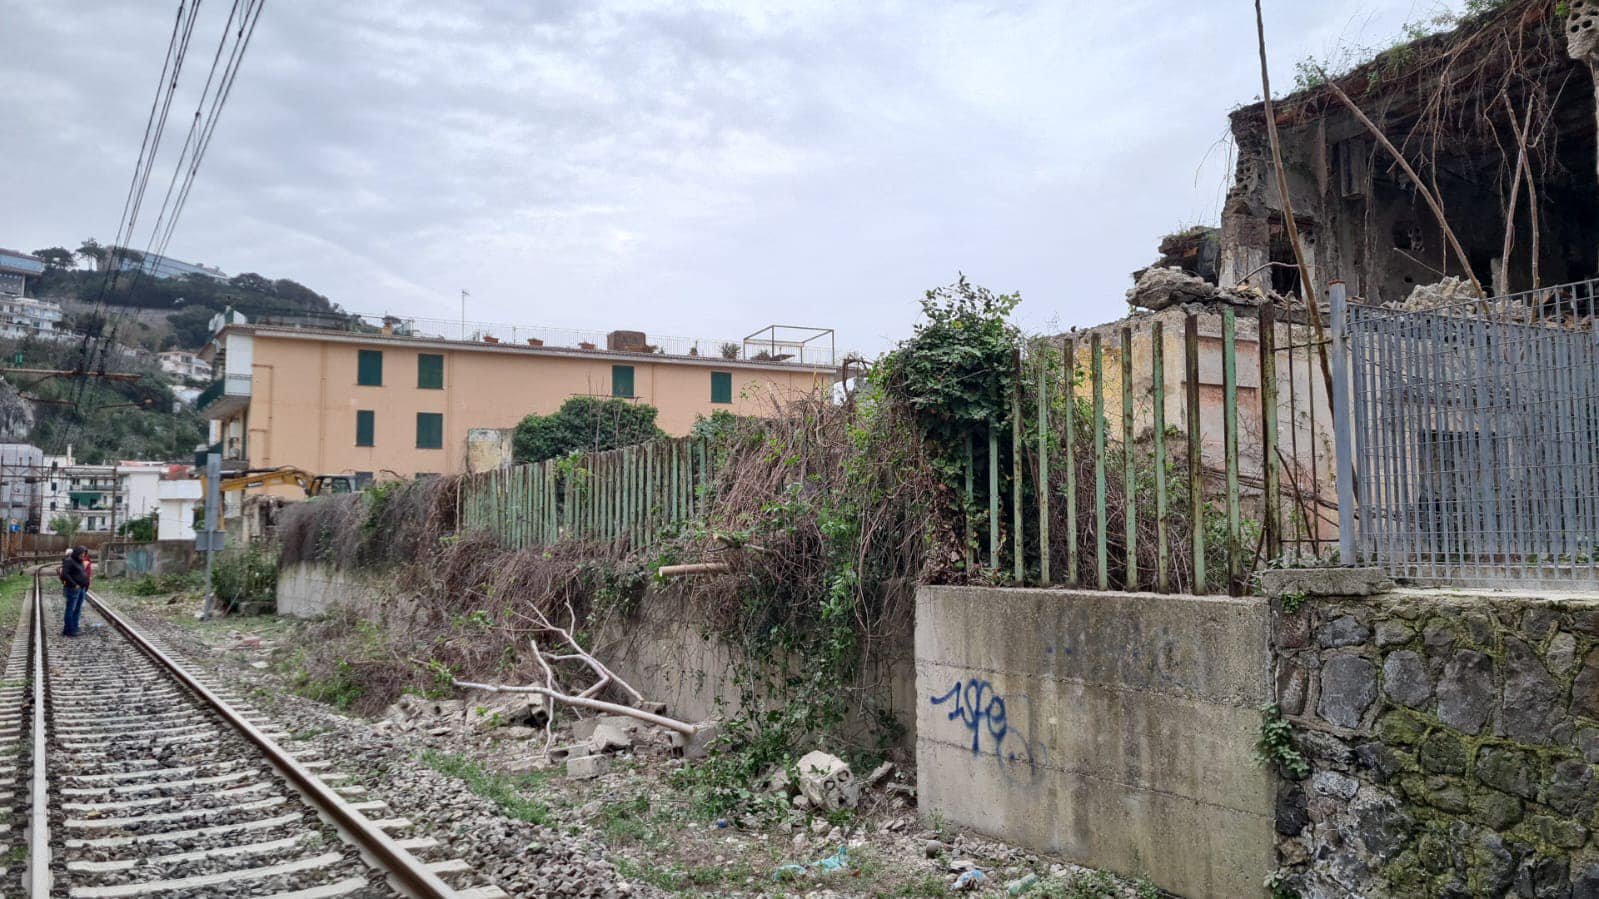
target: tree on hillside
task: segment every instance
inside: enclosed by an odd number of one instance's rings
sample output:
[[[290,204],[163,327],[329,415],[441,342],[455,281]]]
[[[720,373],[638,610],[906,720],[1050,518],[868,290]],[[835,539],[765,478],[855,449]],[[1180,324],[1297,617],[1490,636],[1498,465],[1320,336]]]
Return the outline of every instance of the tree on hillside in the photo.
[[[77,256],[85,262],[93,265],[95,271],[104,271],[108,251],[92,237],[82,242],[76,252]]]
[[[48,270],[69,270],[75,267],[75,257],[73,252],[63,247],[56,246],[47,248],[34,250],[31,254],[43,260]]]
[[[265,293],[270,293],[272,289],[272,282],[259,274],[250,272],[232,276],[228,283],[237,288]]]
[[[548,415],[528,415],[517,425],[513,437],[513,455],[516,462],[534,462],[566,455],[574,451],[587,452],[606,450],[667,436],[655,423],[658,409],[646,404],[635,404],[623,399],[601,399],[593,397],[574,397],[567,400],[556,413]]]
[[[167,320],[172,330],[172,346],[184,349],[197,349],[205,345],[211,335],[210,322],[216,314],[215,310],[204,306],[194,306],[185,308],[169,316]]]

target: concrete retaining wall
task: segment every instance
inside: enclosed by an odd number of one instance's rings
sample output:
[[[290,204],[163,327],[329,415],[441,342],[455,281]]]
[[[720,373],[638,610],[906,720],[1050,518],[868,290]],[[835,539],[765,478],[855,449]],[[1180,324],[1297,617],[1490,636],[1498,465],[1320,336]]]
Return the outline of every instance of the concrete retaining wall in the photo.
[[[1262,599],[929,586],[918,591],[915,637],[919,812],[1040,851],[1059,853],[1076,862],[1149,879],[1162,888],[1187,897],[1247,897],[1263,895],[1262,882],[1273,866],[1273,780],[1252,758],[1261,723],[1258,708],[1270,700],[1269,607]]]
[[[276,606],[279,615],[301,618],[315,618],[326,614],[337,601],[383,601],[383,592],[366,579],[340,571],[324,564],[305,562],[280,567],[276,591]]]
[[[709,635],[712,624],[692,592],[651,590],[639,600],[637,612],[603,626],[595,635],[596,652],[618,675],[644,692],[649,699],[666,703],[670,714],[683,720],[698,721],[727,715],[738,707],[740,691],[732,679],[738,650]],[[397,595],[380,580],[340,571],[321,563],[295,563],[280,568],[276,594],[278,615],[311,619],[328,613],[337,604],[353,603],[375,617],[377,608],[392,610],[415,599]],[[879,634],[863,681],[875,686],[851,705],[859,716],[855,724],[874,723],[884,714],[893,716],[905,729],[899,743],[908,750],[915,742],[916,691],[909,633],[896,640]]]
[[[147,574],[179,574],[194,570],[197,555],[193,540],[174,540],[123,544],[119,550],[123,556],[121,564],[126,569],[115,573],[136,576]]]
[[[651,700],[665,702],[673,715],[690,722],[728,716],[740,707],[740,690],[734,680],[734,666],[740,659],[739,651],[709,634],[710,622],[690,592],[660,592],[652,590],[640,602],[638,612],[597,632],[597,653],[618,675],[647,694]],[[911,645],[908,632],[902,639],[879,639],[874,657],[867,659],[863,681],[875,687],[851,704],[856,716],[846,723],[846,730],[857,735],[889,714],[905,728],[898,744],[908,750],[915,745],[916,687]]]

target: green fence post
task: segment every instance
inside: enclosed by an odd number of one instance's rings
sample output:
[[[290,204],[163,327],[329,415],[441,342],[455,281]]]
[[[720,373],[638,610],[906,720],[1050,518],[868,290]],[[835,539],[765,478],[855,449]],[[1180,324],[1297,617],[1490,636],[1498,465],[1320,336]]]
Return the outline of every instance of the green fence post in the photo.
[[[1203,448],[1201,429],[1198,317],[1194,312],[1186,315],[1184,340],[1187,435],[1187,457],[1189,481],[1190,524],[1193,565],[1193,593],[1204,594],[1207,588],[1205,529],[1206,505],[1204,494]]]
[[[1049,436],[1049,347],[1047,343],[1040,343],[1038,383],[1038,476],[1036,492],[1039,510],[1040,584],[1047,586],[1051,583],[1051,550],[1049,524],[1050,501]]]
[[[999,469],[997,423],[991,419],[988,424],[988,436],[989,452],[987,465],[989,485],[988,500],[989,532],[989,568],[994,571],[998,571],[999,517]]]
[[[1280,478],[1277,455],[1278,439],[1278,400],[1275,364],[1275,308],[1268,302],[1260,307],[1259,329],[1260,375],[1260,396],[1262,423],[1262,451],[1265,501],[1263,522],[1266,557],[1275,560],[1281,553],[1282,536]]]
[[[625,541],[630,537],[631,518],[630,513],[630,501],[631,495],[629,474],[631,466],[632,449],[629,447],[620,449],[621,455],[618,473],[619,490],[618,521],[618,536]]]
[[[1165,444],[1164,334],[1162,321],[1156,320],[1152,326],[1152,372],[1153,444],[1156,499],[1157,591],[1169,592],[1169,561],[1167,465],[1168,461]]]
[[[1137,590],[1139,581],[1137,554],[1137,526],[1138,522],[1135,468],[1135,432],[1133,390],[1134,392],[1132,328],[1124,326],[1121,330],[1121,381],[1124,497],[1123,501],[1125,556],[1125,576],[1124,589]]]
[[[965,442],[964,493],[962,498],[964,521],[963,546],[963,559],[965,571],[970,572],[974,566],[974,550],[976,538],[974,531],[975,522],[972,512],[975,499],[974,492],[974,447],[975,435],[969,432]]]
[[[1065,490],[1067,515],[1066,532],[1067,564],[1066,581],[1069,586],[1078,586],[1080,558],[1077,518],[1078,509],[1077,482],[1077,467],[1075,449],[1075,339],[1067,338],[1064,344],[1064,372],[1066,376],[1065,395],[1065,425],[1064,430],[1066,478]]]
[[[1236,594],[1239,590],[1242,570],[1241,513],[1239,502],[1239,472],[1236,363],[1236,319],[1234,310],[1230,306],[1223,311],[1223,355],[1225,454],[1227,495],[1229,592]]]
[[[1109,586],[1106,497],[1107,489],[1105,462],[1106,423],[1104,414],[1102,337],[1096,332],[1091,338],[1091,372],[1094,445],[1097,584],[1100,590],[1107,590]]]
[[[1011,408],[1012,429],[1012,522],[1013,526],[1012,545],[1014,581],[1018,586],[1025,583],[1025,546],[1023,512],[1024,492],[1023,465],[1022,412],[1021,396],[1024,384],[1021,369],[1020,350],[1015,353],[1013,365],[1014,372]]]

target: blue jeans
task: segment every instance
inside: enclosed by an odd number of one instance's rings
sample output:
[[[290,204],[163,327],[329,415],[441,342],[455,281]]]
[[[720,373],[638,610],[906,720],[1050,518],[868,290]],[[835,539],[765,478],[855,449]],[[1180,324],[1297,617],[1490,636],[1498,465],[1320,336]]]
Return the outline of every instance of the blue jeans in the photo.
[[[81,612],[85,599],[85,589],[68,585],[63,588],[65,600],[65,606],[64,635],[73,636],[78,635]]]

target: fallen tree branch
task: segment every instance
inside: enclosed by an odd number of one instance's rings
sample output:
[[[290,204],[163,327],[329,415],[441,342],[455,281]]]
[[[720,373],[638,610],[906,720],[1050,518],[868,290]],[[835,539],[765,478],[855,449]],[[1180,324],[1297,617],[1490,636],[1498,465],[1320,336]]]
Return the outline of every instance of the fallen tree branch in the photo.
[[[730,564],[722,562],[704,562],[661,566],[657,571],[658,576],[665,577],[707,574],[725,574],[731,571]]]
[[[531,694],[544,696],[548,700],[607,713],[626,716],[690,736],[697,732],[699,726],[628,706],[566,694],[546,687],[497,685],[457,680],[452,680],[453,686],[463,689],[478,690],[494,693]]]

